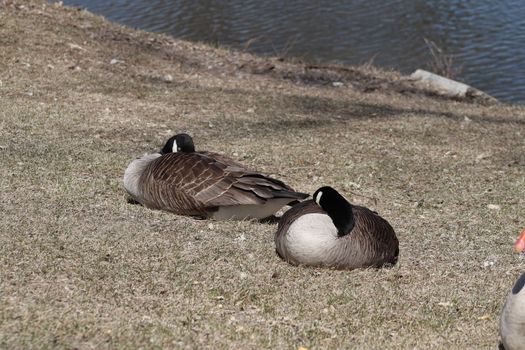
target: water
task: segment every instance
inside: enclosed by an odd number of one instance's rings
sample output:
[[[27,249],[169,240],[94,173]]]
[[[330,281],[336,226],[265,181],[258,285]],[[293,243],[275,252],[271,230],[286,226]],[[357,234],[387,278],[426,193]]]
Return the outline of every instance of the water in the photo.
[[[362,0],[325,2],[309,0],[284,1],[276,0],[215,1],[209,0],[115,0],[65,0],[66,5],[79,6],[131,27],[170,34],[175,37],[244,49],[260,55],[287,55],[315,61],[359,64],[373,60],[375,65],[399,70],[404,73],[410,73],[418,68],[429,68],[430,54],[424,38],[432,40],[446,53],[453,56],[453,65],[458,72],[455,77],[504,101],[525,104],[525,1],[519,0],[389,0]]]

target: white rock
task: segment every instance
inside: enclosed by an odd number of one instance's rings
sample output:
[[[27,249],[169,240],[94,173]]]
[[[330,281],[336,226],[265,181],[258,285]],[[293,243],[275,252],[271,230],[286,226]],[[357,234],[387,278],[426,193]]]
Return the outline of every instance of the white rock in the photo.
[[[494,266],[494,261],[486,261],[483,263],[483,267],[486,268]]]
[[[68,45],[71,49],[75,49],[79,50],[86,51],[84,48],[77,44],[73,43],[68,43]]]
[[[439,302],[438,305],[444,307],[449,307],[453,305],[451,302]]]
[[[470,96],[475,97],[480,97],[484,99],[496,102],[497,100],[493,97],[485,93],[466,84],[456,81],[447,78],[418,68],[410,77],[414,80],[423,82],[429,87],[446,95],[464,97]]]
[[[487,207],[488,209],[493,210],[500,210],[501,208],[501,206],[496,204],[488,204]]]

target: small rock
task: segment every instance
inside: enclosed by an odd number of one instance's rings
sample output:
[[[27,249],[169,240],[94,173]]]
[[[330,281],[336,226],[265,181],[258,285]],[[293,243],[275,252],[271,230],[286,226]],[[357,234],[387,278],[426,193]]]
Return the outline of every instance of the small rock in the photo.
[[[173,81],[173,76],[169,74],[167,74],[163,76],[163,78],[164,82],[168,83],[172,83]]]
[[[453,305],[451,302],[439,302],[438,305],[444,307],[449,307]]]
[[[485,261],[483,264],[483,268],[486,268],[494,266],[494,261]]]
[[[125,62],[114,58],[112,60],[111,58],[110,64],[113,65],[120,63],[121,63]]]
[[[475,160],[477,161],[475,162],[480,162],[482,160],[489,158],[491,155],[487,153],[482,153],[477,155]]]
[[[85,49],[79,45],[74,43],[68,43],[68,45],[71,49],[75,49],[83,51],[86,51],[86,49]]]
[[[332,82],[332,86],[335,87],[340,87],[344,86],[343,82],[342,82],[336,81],[338,82]]]
[[[214,229],[214,225],[211,223],[209,223],[208,226],[209,229],[212,230]]]
[[[246,279],[248,276],[248,274],[244,272],[241,272],[239,276],[240,276],[241,279]]]
[[[496,204],[488,204],[487,207],[488,209],[493,210],[500,210],[501,208],[501,206]]]
[[[419,208],[423,206],[424,202],[424,199],[421,199],[413,203],[413,205],[415,208]]]
[[[350,187],[357,188],[355,189],[359,189],[362,187],[359,184],[351,181],[349,181],[344,184]]]

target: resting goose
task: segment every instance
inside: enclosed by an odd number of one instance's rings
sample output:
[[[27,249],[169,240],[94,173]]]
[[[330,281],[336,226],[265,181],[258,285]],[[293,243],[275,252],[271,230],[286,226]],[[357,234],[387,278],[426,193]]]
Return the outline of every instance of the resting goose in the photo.
[[[525,271],[517,280],[514,286],[508,295],[502,311],[500,322],[500,334],[503,347],[507,350],[525,350]],[[525,228],[521,234],[515,245],[516,250],[520,252],[525,251]]]
[[[276,251],[281,258],[290,263],[296,265],[322,266],[343,269],[352,269],[366,267],[380,267],[386,264],[395,264],[399,253],[398,240],[393,229],[387,221],[374,212],[364,207],[353,205],[334,189],[330,187],[321,187],[314,194],[313,199],[296,204],[281,216],[275,237]]]
[[[186,134],[177,134],[169,139],[160,152],[143,156],[131,162],[124,174],[124,187],[134,200],[149,208],[165,210],[173,213],[221,220],[232,219],[266,218],[273,214],[286,204],[305,198],[309,195],[297,192],[282,182],[255,171],[249,170],[239,163],[225,156],[210,152],[196,152],[192,138]]]

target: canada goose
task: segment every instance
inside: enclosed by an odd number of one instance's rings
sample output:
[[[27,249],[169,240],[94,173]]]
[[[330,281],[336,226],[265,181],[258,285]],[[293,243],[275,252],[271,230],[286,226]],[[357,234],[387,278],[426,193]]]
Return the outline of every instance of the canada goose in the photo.
[[[525,271],[517,280],[514,286],[508,295],[501,314],[500,323],[500,334],[503,347],[507,350],[525,350]],[[525,228],[521,234],[520,238],[516,242],[515,246],[516,250],[520,252],[525,251]]]
[[[341,269],[351,269],[365,267],[380,267],[386,264],[395,264],[399,253],[398,240],[393,229],[387,221],[374,212],[364,207],[352,205],[332,187],[321,187],[314,193],[313,200],[308,200],[295,205],[281,216],[275,237],[276,251],[281,258],[295,265],[325,266]]]
[[[297,200],[306,198],[308,194],[296,192],[281,181],[269,177],[258,172],[249,170],[239,163],[225,156],[210,152],[196,152],[192,138],[186,134],[177,134],[169,139],[159,153],[146,155],[131,162],[124,174],[124,187],[134,200],[150,208],[165,210],[178,214],[223,220],[230,219],[267,218],[284,206]]]

